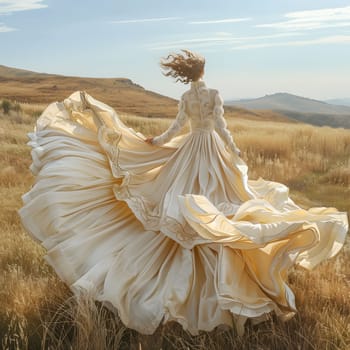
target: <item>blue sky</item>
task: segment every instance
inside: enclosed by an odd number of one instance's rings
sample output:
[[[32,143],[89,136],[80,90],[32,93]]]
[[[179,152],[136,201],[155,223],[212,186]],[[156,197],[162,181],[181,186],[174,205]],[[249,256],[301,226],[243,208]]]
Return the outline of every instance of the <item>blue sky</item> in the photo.
[[[185,48],[198,52],[206,57],[206,72],[205,79],[208,85],[219,89],[225,99],[252,97],[257,97],[276,92],[286,92],[317,99],[350,97],[350,1],[330,0],[240,0],[170,0],[99,0],[0,0],[0,64],[43,72],[71,75],[102,77],[127,77],[148,89],[177,98],[187,87],[176,83],[160,74],[159,59],[169,53]]]

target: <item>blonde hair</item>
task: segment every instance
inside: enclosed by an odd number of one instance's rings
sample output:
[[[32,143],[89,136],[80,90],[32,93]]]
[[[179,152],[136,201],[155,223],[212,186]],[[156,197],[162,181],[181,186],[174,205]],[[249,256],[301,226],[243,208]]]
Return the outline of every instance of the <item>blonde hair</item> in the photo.
[[[179,81],[185,84],[187,84],[193,81],[197,81],[202,75],[204,71],[205,58],[188,50],[181,50],[185,54],[169,54],[167,58],[163,58],[160,63],[160,64],[163,69],[163,74],[166,76],[170,76],[176,79],[176,82]]]

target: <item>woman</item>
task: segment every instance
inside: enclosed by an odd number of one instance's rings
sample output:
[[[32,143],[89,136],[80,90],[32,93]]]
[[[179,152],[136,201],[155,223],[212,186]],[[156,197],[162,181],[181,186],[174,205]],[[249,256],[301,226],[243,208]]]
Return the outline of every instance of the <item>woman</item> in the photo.
[[[239,156],[240,152],[227,128],[223,113],[223,102],[217,90],[207,88],[202,78],[205,64],[204,58],[185,50],[183,54],[170,55],[162,64],[166,75],[191,85],[181,98],[177,117],[169,129],[160,136],[147,138],[124,125],[112,108],[83,93],[76,92],[63,102],[50,105],[38,120],[36,132],[30,134],[33,160],[32,171],[37,177],[36,185],[24,196],[24,206],[20,211],[24,227],[48,249],[46,259],[73,291],[87,290],[94,293],[95,298],[116,311],[125,325],[145,334],[152,334],[161,322],[175,321],[195,335],[200,330],[208,331],[221,324],[235,325],[242,334],[244,323],[249,317],[255,322],[263,321],[272,310],[283,319],[288,319],[296,310],[293,293],[285,282],[288,268],[295,263],[310,269],[325,259],[334,256],[342,247],[348,228],[347,215],[332,208],[300,209],[288,196],[288,188],[281,184],[264,180],[248,181],[246,165]],[[189,119],[192,131],[185,135],[174,137]]]

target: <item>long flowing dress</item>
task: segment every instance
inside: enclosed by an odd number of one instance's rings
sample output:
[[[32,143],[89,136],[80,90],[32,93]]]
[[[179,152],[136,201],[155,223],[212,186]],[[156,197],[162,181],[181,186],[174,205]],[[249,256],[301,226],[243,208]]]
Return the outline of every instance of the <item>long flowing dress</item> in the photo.
[[[259,178],[255,181],[247,179],[247,166],[241,158],[223,116],[223,102],[217,90],[207,88],[204,81],[192,82],[190,88],[181,98],[177,117],[167,131],[153,140],[153,144],[146,144],[144,136],[123,124],[114,110],[85,93],[76,92],[64,101],[50,104],[38,120],[35,132],[30,134],[33,161],[31,169],[36,176],[36,182],[30,191],[23,196],[24,206],[19,212],[24,226],[47,250],[46,260],[73,291],[87,290],[93,294],[95,298],[116,311],[125,325],[144,334],[152,334],[161,322],[176,321],[194,335],[200,330],[209,331],[219,325],[235,325],[242,333],[244,323],[249,317],[254,323],[266,319],[266,315],[273,311],[282,318],[288,319],[296,310],[294,295],[286,282],[288,269],[296,263],[310,270],[323,260],[334,256],[342,248],[348,229],[347,214],[332,208],[320,208],[302,209],[289,198],[287,186]],[[187,135],[175,136],[189,119],[191,130]]]

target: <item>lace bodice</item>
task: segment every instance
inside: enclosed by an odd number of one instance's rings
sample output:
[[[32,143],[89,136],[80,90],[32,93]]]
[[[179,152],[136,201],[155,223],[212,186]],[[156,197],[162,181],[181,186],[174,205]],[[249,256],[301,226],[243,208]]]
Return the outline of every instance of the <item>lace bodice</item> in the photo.
[[[183,94],[180,100],[176,118],[168,129],[162,134],[153,139],[153,144],[161,145],[167,142],[181,130],[188,120],[190,120],[191,128],[191,132],[211,132],[215,130],[220,136],[222,138],[226,145],[232,152],[239,153],[239,150],[235,144],[232,136],[229,130],[228,130],[226,121],[224,117],[223,101],[217,90],[207,88],[203,80],[191,83],[191,88]]]

